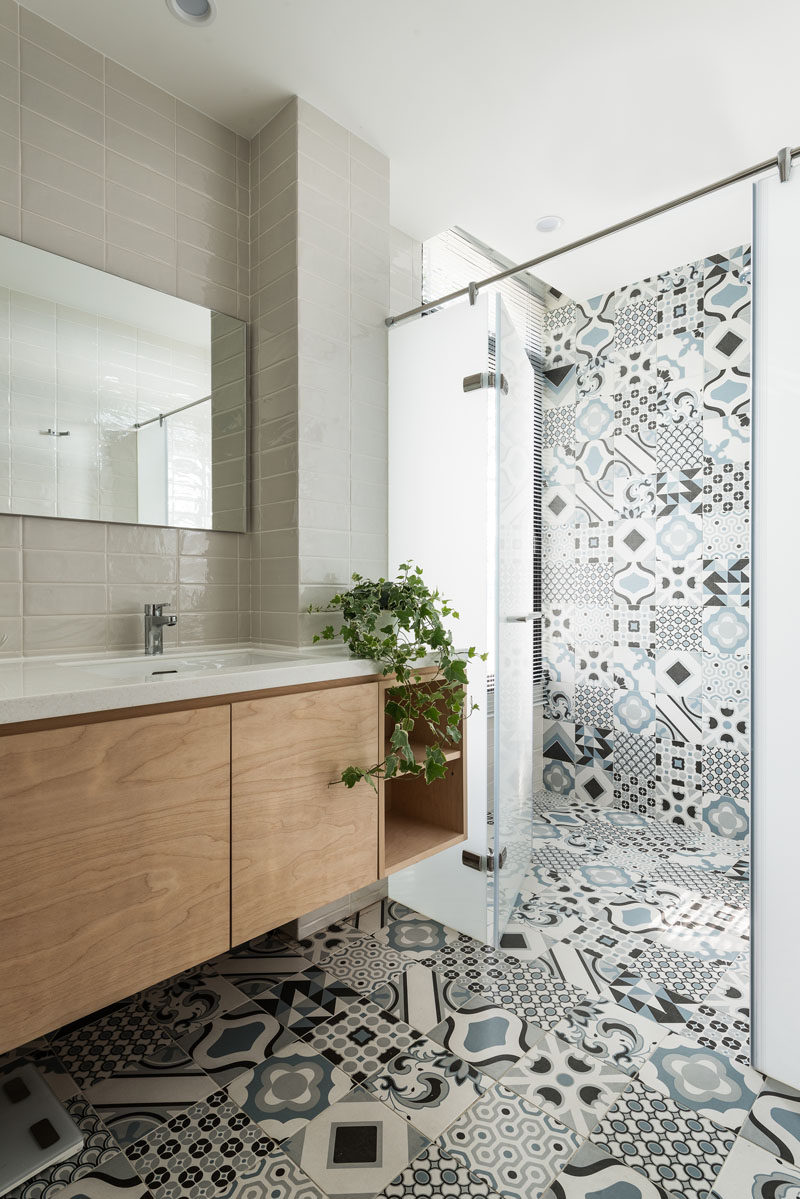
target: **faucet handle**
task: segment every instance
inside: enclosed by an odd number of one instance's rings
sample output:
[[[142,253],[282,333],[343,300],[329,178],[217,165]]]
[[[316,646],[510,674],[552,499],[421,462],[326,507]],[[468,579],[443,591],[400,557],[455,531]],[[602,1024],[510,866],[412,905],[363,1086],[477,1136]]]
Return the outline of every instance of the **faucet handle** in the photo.
[[[171,607],[170,602],[158,602],[156,603],[146,603],[144,606],[145,615],[152,616],[160,616],[165,608]]]

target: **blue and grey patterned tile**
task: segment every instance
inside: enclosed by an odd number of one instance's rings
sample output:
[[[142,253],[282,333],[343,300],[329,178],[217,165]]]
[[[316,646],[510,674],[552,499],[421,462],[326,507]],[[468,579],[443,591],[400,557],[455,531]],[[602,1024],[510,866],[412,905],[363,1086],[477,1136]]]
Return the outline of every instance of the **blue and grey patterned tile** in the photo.
[[[203,1024],[197,1024],[179,1039],[179,1046],[222,1087],[264,1060],[279,1048],[292,1042],[294,1038],[275,1017],[269,1014],[254,1001],[249,1001],[234,1010],[219,1013]]]
[[[378,1199],[429,1199],[433,1196],[446,1196],[450,1199],[496,1199],[496,1194],[485,1181],[472,1175],[463,1164],[451,1156],[439,1144],[429,1144],[424,1152],[406,1167],[381,1193]]]
[[[741,1130],[742,1137],[791,1165],[800,1167],[800,1092],[771,1078],[767,1077]]]
[[[617,1159],[609,1156],[590,1142],[586,1141],[544,1193],[540,1199],[594,1199],[598,1196],[625,1199],[669,1199],[668,1192],[641,1176]]]
[[[369,998],[371,1003],[423,1033],[427,1033],[442,1021],[449,1007],[456,1006],[474,997],[466,982],[459,979],[445,979],[433,969],[418,962],[412,962],[397,980],[379,985]]]
[[[718,1177],[708,1199],[770,1199],[774,1196],[786,1195],[787,1197],[800,1192],[800,1169],[790,1165],[761,1147],[739,1136]]]
[[[213,961],[214,970],[245,995],[252,998],[262,994],[283,978],[291,977],[311,968],[310,960],[300,951],[298,944],[274,933],[269,933],[239,945]]]
[[[489,1081],[481,1072],[435,1042],[426,1038],[394,1056],[386,1066],[364,1084],[364,1090],[379,1099],[430,1139],[436,1138],[486,1091]]]
[[[667,1034],[667,1030],[646,1016],[621,1007],[610,998],[596,997],[583,1000],[554,1028],[560,1037],[591,1057],[606,1060],[626,1074],[633,1075],[637,1073]]]
[[[736,1066],[724,1054],[700,1047],[685,1033],[670,1032],[640,1070],[641,1082],[685,1107],[737,1133],[750,1112],[761,1085],[761,1076],[750,1067]]]
[[[166,1029],[135,1003],[128,1001],[67,1026],[48,1037],[48,1041],[68,1074],[81,1088],[108,1077],[118,1070],[160,1050],[170,1050],[174,1043]]]
[[[319,968],[309,967],[308,971],[281,980],[269,991],[259,997],[258,1004],[263,1010],[278,1020],[280,1024],[298,1036],[303,1036],[360,998],[360,993],[349,987],[345,981],[327,974]]]
[[[194,1025],[209,1020],[217,1014],[238,1006],[246,999],[246,993],[227,978],[210,968],[199,968],[183,972],[139,994],[137,1001],[153,1020],[166,1027],[174,1036],[179,1036]]]
[[[411,1049],[421,1038],[421,1034],[403,1021],[369,1001],[360,1000],[315,1029],[306,1039],[309,1045],[352,1079],[354,1083],[360,1084],[387,1064],[398,1052]]]

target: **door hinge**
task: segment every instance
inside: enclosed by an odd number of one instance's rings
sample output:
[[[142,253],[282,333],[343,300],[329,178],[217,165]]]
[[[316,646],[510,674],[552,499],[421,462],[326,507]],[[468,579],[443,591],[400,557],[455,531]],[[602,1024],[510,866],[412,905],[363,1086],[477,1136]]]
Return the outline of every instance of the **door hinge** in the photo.
[[[464,377],[463,380],[463,388],[464,392],[469,392],[486,388],[493,389],[497,386],[497,376],[495,372],[483,372]],[[504,395],[508,395],[509,387],[508,381],[504,374],[500,374],[500,386]]]
[[[498,869],[502,870],[506,863],[507,857],[507,847],[503,847],[500,853]],[[487,870],[494,873],[495,865],[494,853],[490,851],[487,857]]]
[[[489,852],[486,858],[471,851],[462,850],[462,865],[466,866],[477,871],[487,871],[493,874],[495,867],[495,861],[493,852]],[[507,859],[507,848],[503,847],[499,859],[499,869],[503,868]]]

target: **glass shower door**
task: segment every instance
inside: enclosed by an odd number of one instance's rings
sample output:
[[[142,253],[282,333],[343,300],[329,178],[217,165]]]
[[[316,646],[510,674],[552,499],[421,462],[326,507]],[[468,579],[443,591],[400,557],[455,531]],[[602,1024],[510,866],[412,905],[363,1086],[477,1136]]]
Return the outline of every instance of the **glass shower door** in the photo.
[[[495,313],[494,444],[494,560],[492,572],[494,642],[493,791],[492,870],[490,877],[494,943],[498,945],[530,859],[532,820],[534,622],[539,616],[532,611],[534,593],[533,450],[535,375],[520,338],[498,295]]]

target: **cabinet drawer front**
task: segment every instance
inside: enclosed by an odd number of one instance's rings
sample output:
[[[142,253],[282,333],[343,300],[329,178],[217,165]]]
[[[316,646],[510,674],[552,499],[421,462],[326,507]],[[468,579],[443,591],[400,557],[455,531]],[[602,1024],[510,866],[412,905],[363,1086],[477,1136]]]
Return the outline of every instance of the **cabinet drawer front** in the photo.
[[[376,880],[378,813],[375,791],[365,782],[350,790],[341,785],[330,786],[351,763],[373,764],[378,754],[378,683],[368,683],[233,704],[232,716],[232,943],[238,944]]]
[[[229,938],[229,705],[7,736],[0,744],[0,1052],[113,1002],[226,949]]]

